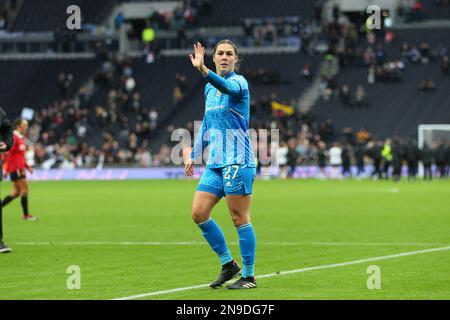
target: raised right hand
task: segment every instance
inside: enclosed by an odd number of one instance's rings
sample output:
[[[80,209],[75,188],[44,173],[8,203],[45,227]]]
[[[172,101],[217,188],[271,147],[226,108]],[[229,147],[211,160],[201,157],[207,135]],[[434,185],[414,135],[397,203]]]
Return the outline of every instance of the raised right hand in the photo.
[[[205,48],[199,43],[201,42],[196,42],[198,43],[194,44],[194,55],[190,54],[189,56],[192,64],[197,70],[202,71],[203,67],[205,66],[204,63]]]

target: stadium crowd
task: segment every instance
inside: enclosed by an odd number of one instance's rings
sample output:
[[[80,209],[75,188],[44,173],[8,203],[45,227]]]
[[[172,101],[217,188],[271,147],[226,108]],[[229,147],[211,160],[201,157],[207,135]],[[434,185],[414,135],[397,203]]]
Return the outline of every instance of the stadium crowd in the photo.
[[[74,98],[56,102],[50,107],[37,112],[31,124],[28,137],[30,144],[28,155],[30,164],[46,168],[69,168],[113,166],[140,166],[145,167],[171,165],[171,147],[176,143],[169,140],[171,133],[175,128],[170,125],[165,129],[164,143],[156,153],[149,149],[149,143],[153,132],[158,129],[158,114],[155,109],[143,108],[139,101],[139,94],[134,88],[129,62],[127,58],[121,59],[114,58],[108,61],[109,68],[103,68],[89,84],[80,88]],[[311,113],[302,111],[298,108],[293,108],[293,113],[275,107],[274,102],[279,101],[275,93],[251,101],[251,127],[257,129],[278,128],[280,132],[280,148],[274,151],[278,162],[282,168],[291,168],[286,171],[286,176],[290,176],[297,165],[318,165],[321,169],[328,165],[342,167],[342,172],[335,171],[337,175],[351,176],[350,165],[358,166],[358,175],[363,174],[365,164],[372,164],[375,170],[370,174],[379,178],[387,177],[388,167],[398,168],[399,164],[405,163],[411,168],[410,175],[415,176],[417,172],[418,161],[422,161],[425,166],[436,164],[440,176],[448,176],[448,167],[450,163],[450,145],[444,143],[419,150],[412,140],[405,142],[400,139],[381,141],[362,128],[356,134],[352,128],[345,128],[341,132],[337,132],[331,119],[318,119]],[[89,100],[96,86],[105,86],[109,89],[106,107],[98,105],[93,109],[89,107]],[[62,95],[67,94],[68,88],[62,73],[56,80],[61,84]],[[193,134],[195,125],[191,122],[184,127]],[[287,105],[295,106],[299,101],[282,101]],[[186,80],[180,75],[176,76],[182,83]],[[174,90],[179,91],[179,82]]]
[[[74,75],[61,73],[56,80],[61,94],[61,100],[56,102],[50,107],[40,110],[34,115],[29,132],[29,139],[33,146],[30,151],[32,162],[45,168],[60,167],[64,168],[85,167],[93,167],[111,164],[123,164],[136,163],[145,166],[151,165],[151,157],[148,147],[148,140],[151,131],[156,129],[158,121],[158,112],[153,108],[145,108],[141,106],[140,95],[136,88],[136,82],[132,75],[131,61],[126,57],[119,57],[100,50],[98,58],[101,62],[101,68],[87,84],[77,89],[72,86]],[[92,105],[92,97],[99,92],[104,93],[106,105],[98,104]],[[182,83],[183,77],[179,75]]]
[[[372,164],[374,168],[370,175],[380,178],[386,178],[390,166],[394,172],[403,164],[408,164],[410,177],[416,177],[419,160],[423,162],[425,169],[435,165],[439,176],[444,177],[448,176],[450,165],[450,144],[443,143],[419,149],[413,140],[389,139],[382,141],[373,137],[364,128],[355,133],[349,127],[340,132],[335,132],[332,120],[320,121],[310,113],[298,112],[293,116],[281,115],[271,109],[269,97],[263,97],[260,102],[252,106],[255,110],[255,115],[252,121],[252,127],[256,129],[271,128],[279,128],[281,136],[280,148],[276,152],[277,161],[282,168],[289,168],[286,175],[291,176],[298,165],[318,165],[321,169],[328,165],[341,167],[342,171],[336,171],[337,176],[351,176],[350,166],[355,165],[358,169],[357,175],[370,174],[364,171],[365,165]],[[107,110],[100,107],[96,108],[94,117],[85,109],[78,109],[79,101],[75,99],[55,105],[38,113],[31,125],[28,137],[31,143],[28,154],[30,164],[37,165],[46,168],[60,168],[97,167],[107,165],[140,166],[145,167],[167,165],[171,165],[171,147],[175,143],[170,141],[170,133],[176,128],[169,126],[166,130],[166,141],[155,154],[149,148],[149,133],[154,125],[151,114],[140,113],[144,124],[138,123],[130,130],[125,116],[116,116],[114,108]],[[96,148],[89,137],[92,133],[92,128],[102,128],[102,142],[100,147]],[[193,123],[188,123],[185,127],[193,133]],[[116,126],[119,131],[111,131]]]
[[[340,17],[335,20],[324,25],[323,30],[328,47],[328,51],[325,57],[325,63],[321,66],[320,73],[322,80],[321,86],[323,100],[329,100],[336,95],[341,101],[342,105],[347,106],[355,105],[361,107],[370,104],[366,93],[367,87],[377,83],[386,83],[400,81],[409,81],[406,70],[412,65],[419,65],[425,68],[431,65],[439,65],[444,76],[450,75],[448,49],[444,44],[433,47],[426,40],[415,43],[406,42],[399,39],[394,31],[378,30],[374,32],[367,32],[364,27],[359,28],[347,18]],[[367,83],[359,83],[352,93],[348,83],[339,83],[340,71],[352,68],[367,68]],[[417,85],[419,90],[431,92],[435,89],[435,85],[431,79],[421,79]],[[395,52],[396,43],[401,43],[399,51]]]
[[[188,45],[186,31],[200,26],[200,21],[202,16],[208,15],[212,8],[211,0],[183,0],[180,5],[175,7],[173,10],[155,11],[147,18],[144,25],[139,21],[133,22],[131,26],[127,31],[128,40],[136,40],[141,41],[147,46],[150,42],[154,42],[153,46],[157,44],[158,34],[161,31],[173,31],[177,32],[177,48],[184,48]],[[115,18],[115,27],[117,31],[124,22],[124,17],[122,13],[119,13]],[[152,34],[150,38],[146,38],[148,34]]]
[[[17,5],[16,0],[4,0],[0,1],[0,31],[5,30],[7,30],[10,26],[12,16],[15,10]]]
[[[377,179],[387,179],[392,178],[395,182],[399,181],[403,174],[407,175],[408,179],[412,180],[416,179],[419,169],[419,162],[423,165],[424,180],[431,180],[435,177],[448,178],[450,169],[450,145],[447,141],[437,142],[431,147],[426,144],[420,150],[413,139],[388,138],[384,141],[371,137],[363,128],[357,135],[358,139],[354,140],[350,130],[345,135],[351,141],[334,142],[327,144],[323,141],[311,144],[309,139],[303,139],[303,143],[297,144],[296,138],[290,138],[287,143],[282,143],[276,154],[277,161],[281,169],[280,174],[281,178],[288,178],[293,176],[298,165],[317,165],[320,169],[320,177],[325,177],[325,167],[330,165],[332,169],[330,175],[333,178],[369,177]],[[408,168],[405,172],[402,167]],[[357,169],[352,171],[352,167]]]
[[[447,0],[432,0],[427,1],[413,0],[401,0],[399,5],[397,9],[398,16],[402,18],[404,22],[408,23],[413,22],[417,22],[428,18],[425,6],[429,6],[429,9],[439,11],[443,18],[450,18],[450,2]]]
[[[72,86],[75,75],[61,73],[56,80],[62,98],[49,107],[36,112],[30,126],[28,156],[30,164],[45,168],[69,168],[115,166],[140,166],[145,167],[171,165],[171,148],[175,143],[170,140],[170,134],[175,128],[170,124],[163,129],[159,124],[159,115],[155,108],[142,105],[133,72],[132,61],[128,57],[111,54],[105,46],[99,45],[97,49],[97,58],[101,63],[101,68],[89,82],[78,89]],[[391,166],[396,174],[400,163],[406,162],[413,177],[417,171],[417,162],[435,164],[439,169],[439,175],[448,176],[450,146],[444,143],[419,150],[414,142],[396,138],[382,142],[362,128],[356,133],[349,127],[338,133],[331,119],[318,119],[312,113],[300,111],[299,100],[283,101],[273,92],[251,101],[251,127],[257,129],[276,128],[280,130],[280,148],[274,152],[281,166],[288,169],[285,176],[292,175],[294,166],[315,164],[322,168],[327,165],[342,167],[342,176],[349,176],[351,164],[357,165],[359,175],[365,164],[371,163],[374,168],[372,175],[382,179]],[[270,46],[277,42],[286,29],[287,41],[292,32],[300,41],[303,54],[320,54],[314,49],[319,38],[326,40],[328,49],[319,72],[322,79],[322,95],[325,100],[336,94],[343,105],[363,107],[369,103],[364,85],[360,84],[352,94],[349,84],[338,84],[339,70],[356,66],[367,67],[369,84],[379,81],[396,81],[403,78],[403,70],[410,63],[425,64],[440,61],[443,73],[449,73],[448,58],[446,48],[432,48],[425,42],[418,44],[403,43],[399,60],[390,60],[384,48],[396,38],[392,32],[366,33],[347,20],[338,19],[323,26],[323,31],[318,35],[308,21],[281,18],[277,20],[244,21],[248,42],[254,41],[255,27],[272,34],[268,37],[264,32],[264,39]],[[279,70],[265,69],[255,70],[243,69],[244,76],[255,85],[282,82]],[[173,105],[183,101],[190,81],[182,74],[176,74],[176,84],[172,91]],[[165,131],[162,145],[156,150],[151,150],[150,141]],[[425,79],[419,86],[420,90],[432,90],[434,84]],[[306,64],[301,75],[310,78],[313,70]],[[93,99],[99,92],[103,93],[103,103]],[[190,132],[194,132],[194,124],[190,121],[185,126]],[[160,23],[160,17],[153,17],[153,23]]]

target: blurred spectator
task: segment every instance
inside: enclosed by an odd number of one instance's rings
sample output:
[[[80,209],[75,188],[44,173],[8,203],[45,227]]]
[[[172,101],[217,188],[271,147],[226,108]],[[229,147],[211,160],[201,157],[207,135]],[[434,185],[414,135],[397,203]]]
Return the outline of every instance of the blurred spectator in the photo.
[[[125,20],[122,12],[118,13],[114,20],[114,25],[116,30],[119,30],[124,22]]]
[[[357,139],[358,143],[361,143],[366,144],[369,139],[370,135],[368,131],[364,128],[361,128],[357,133]]]
[[[322,0],[316,0],[314,3],[314,21],[316,24],[320,24],[322,17],[322,12],[324,4],[324,1]]]
[[[180,27],[177,32],[177,39],[178,45],[177,45],[179,49],[183,49],[187,47],[188,43],[188,39],[186,33],[186,31],[184,27]]]
[[[377,65],[381,65],[385,63],[386,59],[386,53],[384,49],[384,45],[381,43],[379,43],[375,52],[375,60]]]
[[[318,145],[317,158],[317,164],[319,168],[320,172],[320,176],[319,177],[323,179],[325,176],[325,168],[327,164],[328,151],[326,149],[326,145],[323,141],[319,141]]]
[[[374,84],[376,79],[376,75],[375,70],[376,70],[374,65],[371,65],[368,70],[368,76],[367,81],[369,85]]]
[[[186,76],[181,74],[176,74],[175,76],[177,85],[180,89],[180,91],[184,94],[188,88],[188,84]]]
[[[388,179],[389,173],[389,169],[392,163],[393,157],[391,143],[392,145],[392,140],[388,138],[388,139],[385,140],[383,148],[381,151],[381,154],[383,162],[383,171],[382,171],[384,179]]]
[[[276,154],[277,164],[279,165],[280,173],[280,178],[284,179],[287,178],[288,174],[288,155],[289,149],[286,143],[285,142],[281,142],[278,149],[276,150]]]
[[[342,150],[341,156],[342,160],[342,176],[345,177],[350,177],[352,176],[351,169],[351,151],[350,147],[348,143],[347,143],[343,145]]]
[[[147,26],[143,29],[141,38],[143,43],[147,46],[155,40],[155,30],[149,25],[151,24],[147,24]]]
[[[15,10],[17,5],[15,0],[11,1],[12,0],[3,0],[5,1],[0,1],[0,31],[5,30],[9,28],[11,23],[11,19]]]
[[[394,182],[398,182],[399,181],[401,176],[402,160],[402,149],[398,140],[394,139],[392,143],[391,154],[392,152],[392,178]],[[413,172],[409,169],[409,176],[410,178]],[[414,171],[414,178],[416,173]]]
[[[152,164],[152,158],[150,152],[144,147],[140,147],[134,157],[134,160],[142,167],[150,167]]]
[[[296,149],[296,139],[291,137],[288,141],[287,163],[288,167],[288,178],[292,178],[295,172],[295,169],[301,160],[298,153]]]
[[[338,143],[334,143],[332,148],[329,151],[329,162],[333,170],[332,175],[333,179],[334,178],[340,177],[340,174],[338,170],[342,164],[342,149],[339,145]]]
[[[372,48],[371,47],[367,47],[364,53],[364,61],[366,65],[371,65],[375,64],[375,54]]]
[[[69,94],[71,93],[73,81],[74,81],[74,77],[73,74],[69,74],[61,73],[58,76],[57,80],[57,84],[62,97],[64,98],[68,98]]]
[[[423,19],[424,18],[424,14],[423,11],[424,7],[421,1],[419,0],[415,0],[414,4],[412,8],[412,20],[415,21],[419,21]]]
[[[444,143],[440,143],[435,151],[434,157],[437,168],[441,179],[446,177],[448,173],[446,169],[446,168],[448,157],[446,146]]]
[[[349,86],[346,84],[342,84],[339,90],[339,96],[341,103],[345,106],[350,106],[351,104],[351,98]]]
[[[420,153],[419,149],[415,143],[410,139],[409,139],[405,146],[403,148],[403,155],[401,152],[399,155],[400,161],[399,159],[400,165],[398,166],[401,166],[401,161],[402,157],[405,159],[408,167],[408,178],[411,179],[415,179],[418,172],[418,164],[420,157]],[[398,141],[397,142],[397,147],[400,148]]]
[[[406,22],[413,22],[422,20],[424,17],[424,7],[421,1],[417,0],[401,0],[397,12],[399,16],[404,18]]]
[[[149,115],[150,123],[150,128],[151,130],[155,130],[157,128],[158,124],[158,113],[155,108],[152,108],[150,111]]]
[[[449,75],[450,73],[449,58],[448,56],[444,56],[442,59],[441,64],[441,69],[443,74],[445,75]]]
[[[426,42],[421,42],[419,46],[419,49],[421,57],[421,63],[423,63],[425,64],[429,62],[431,52],[430,51],[430,45]]]
[[[408,52],[407,51],[407,55],[408,57],[410,62],[415,63],[417,63],[421,61],[421,54],[420,52],[414,44]]]
[[[364,143],[360,142],[356,145],[356,146],[354,150],[355,162],[357,169],[357,175],[358,177],[363,174],[364,174],[365,168],[364,158],[366,154],[366,147]]]
[[[311,81],[312,75],[313,77],[310,64],[306,63],[305,63],[301,72],[302,76],[306,79]]]
[[[422,161],[424,168],[424,180],[429,180],[431,181],[433,176],[432,172],[433,156],[433,152],[426,142],[423,148],[421,151],[420,157]]]
[[[354,96],[355,101],[355,105],[359,108],[361,108],[367,105],[367,95],[363,86],[359,85],[355,93],[355,98]]]
[[[372,159],[373,165],[373,170],[371,174],[371,177],[375,177],[379,179],[383,178],[382,177],[381,164],[382,156],[381,158],[382,146],[382,142],[377,140],[368,143],[367,148],[367,152],[368,156]]]
[[[435,86],[434,82],[430,79],[423,79],[425,80],[421,80],[418,87],[420,91],[425,92],[431,92],[435,90]]]

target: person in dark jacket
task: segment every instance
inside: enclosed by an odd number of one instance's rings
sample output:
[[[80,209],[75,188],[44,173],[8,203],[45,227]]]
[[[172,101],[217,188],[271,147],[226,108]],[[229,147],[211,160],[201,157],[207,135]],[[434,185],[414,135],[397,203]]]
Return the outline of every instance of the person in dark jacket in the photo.
[[[344,178],[348,177],[352,177],[351,168],[351,150],[349,144],[345,144],[343,147],[342,152],[342,174]]]
[[[326,148],[326,144],[322,141],[321,140],[318,144],[317,158],[317,162],[320,172],[320,177],[321,179],[325,178],[325,168],[327,164],[327,158],[328,154]]]
[[[373,145],[369,148],[368,153],[369,157],[373,160],[373,165],[374,169],[371,175],[372,177],[377,176],[379,180],[380,179],[382,178],[381,163],[382,158],[381,156],[382,146],[382,142],[378,141],[375,141]]]
[[[426,142],[421,152],[421,156],[420,157],[424,167],[424,180],[430,180],[431,182],[433,176],[432,172],[433,156],[433,152]]]
[[[358,178],[361,174],[364,174],[364,158],[366,154],[366,149],[363,143],[360,143],[355,147],[354,152],[355,160],[357,168],[357,174]]]
[[[383,147],[381,153],[383,161],[383,174],[385,179],[388,179],[389,175],[389,169],[392,163],[392,146],[391,148],[392,141],[389,137],[388,139],[386,139]]]
[[[13,130],[11,125],[9,121],[6,116],[6,112],[0,107],[0,152],[2,153],[8,151],[12,147],[13,143]],[[0,204],[0,253],[7,253],[12,251],[8,246],[3,243],[3,229],[2,218],[3,218],[2,214],[1,203]],[[0,182],[3,177],[3,165],[0,157]]]
[[[408,141],[404,149],[404,154],[408,167],[408,179],[413,181],[416,177],[418,169],[419,154],[419,150],[417,146],[412,140],[408,140]]]
[[[394,182],[398,182],[399,181],[401,177],[402,161],[403,155],[402,148],[398,140],[394,138],[391,151],[392,155],[392,165],[393,169],[392,174],[392,178]]]
[[[444,143],[441,143],[436,150],[434,156],[436,165],[440,173],[440,175],[441,179],[445,177],[446,173],[446,145],[445,147]]]
[[[299,154],[296,149],[296,140],[294,139],[289,139],[288,144],[287,163],[289,168],[288,171],[288,178],[293,178],[294,176],[296,167],[299,160]]]
[[[449,170],[450,172],[450,141],[447,145],[446,152],[446,165],[447,167],[445,172],[445,176],[448,177],[450,173]]]

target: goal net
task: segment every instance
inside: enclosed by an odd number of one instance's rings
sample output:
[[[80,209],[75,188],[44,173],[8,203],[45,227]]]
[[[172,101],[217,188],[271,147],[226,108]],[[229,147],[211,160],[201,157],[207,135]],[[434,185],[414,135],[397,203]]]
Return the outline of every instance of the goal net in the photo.
[[[434,124],[432,125],[419,125],[418,130],[418,145],[421,150],[426,143],[431,149],[442,143],[446,143],[450,142],[450,124]]]
[[[418,130],[418,147],[422,150],[425,144],[433,149],[437,148],[441,143],[446,143],[450,142],[450,124],[434,124],[432,125],[419,125]],[[423,178],[423,162],[419,162],[418,175]]]

